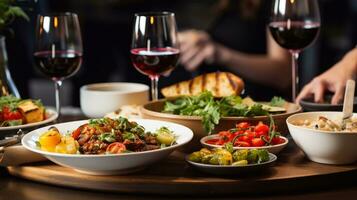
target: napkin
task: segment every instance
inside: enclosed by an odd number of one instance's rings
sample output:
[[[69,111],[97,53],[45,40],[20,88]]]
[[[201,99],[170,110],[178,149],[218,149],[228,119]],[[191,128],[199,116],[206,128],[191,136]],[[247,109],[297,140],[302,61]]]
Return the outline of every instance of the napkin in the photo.
[[[47,159],[40,154],[34,153],[28,150],[21,145],[13,145],[15,146],[10,146],[5,148],[3,153],[0,153],[0,166],[14,166],[29,163],[41,161],[43,161]]]

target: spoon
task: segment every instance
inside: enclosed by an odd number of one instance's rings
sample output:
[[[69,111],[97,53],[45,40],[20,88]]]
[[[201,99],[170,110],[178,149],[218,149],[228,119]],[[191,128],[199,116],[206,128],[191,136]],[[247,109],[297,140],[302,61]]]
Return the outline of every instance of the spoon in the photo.
[[[345,94],[344,98],[343,109],[343,115],[341,128],[342,128],[343,131],[346,127],[346,120],[353,116],[353,112],[354,96],[355,88],[355,81],[353,80],[348,80],[346,84]]]

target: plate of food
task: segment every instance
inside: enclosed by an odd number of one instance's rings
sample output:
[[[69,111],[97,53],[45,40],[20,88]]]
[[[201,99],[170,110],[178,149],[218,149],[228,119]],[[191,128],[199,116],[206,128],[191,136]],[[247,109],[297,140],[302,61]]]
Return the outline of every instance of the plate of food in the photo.
[[[193,135],[192,131],[188,128],[178,124],[155,120],[135,119],[135,121],[130,121],[126,118],[120,117],[115,119],[105,118],[68,122],[45,127],[32,131],[23,137],[22,144],[26,149],[42,155],[57,164],[71,168],[82,173],[96,175],[125,174],[137,171],[164,158],[177,148],[187,143],[192,139]]]
[[[201,150],[194,152],[186,156],[185,158],[189,165],[200,171],[207,173],[218,175],[244,175],[248,172],[257,171],[267,169],[274,164],[278,157],[264,149],[253,149],[233,150],[231,146],[230,148],[217,148],[210,150],[206,148],[202,148]]]
[[[275,97],[269,102],[257,102],[248,97],[244,98],[239,96],[244,87],[243,81],[238,77],[230,73],[224,72],[217,72],[199,76],[191,80],[182,82],[162,89],[162,92],[165,98],[160,100],[147,103],[141,107],[140,113],[143,118],[164,120],[181,124],[190,128],[194,131],[195,135],[193,143],[199,144],[199,140],[203,137],[220,131],[229,129],[235,124],[239,122],[249,121],[251,123],[257,123],[261,121],[265,123],[269,123],[269,119],[268,115],[272,116],[279,130],[282,134],[286,134],[288,130],[285,121],[288,116],[302,111],[301,106],[286,101],[280,97]]]
[[[245,149],[265,149],[271,153],[277,154],[286,147],[288,143],[288,139],[275,130],[275,125],[273,119],[269,125],[260,122],[256,124],[252,124],[248,122],[242,122],[238,123],[232,128],[228,130],[222,131],[217,134],[215,134],[203,137],[200,141],[202,146],[210,149],[217,148],[221,148],[230,143],[232,144],[234,150]]]
[[[4,96],[0,97],[0,110],[1,108],[0,117],[0,132],[7,132],[13,130],[22,129],[26,129],[28,128],[46,124],[53,121],[58,118],[58,114],[55,110],[44,107],[42,103],[38,100],[28,99],[22,99],[9,95],[11,96]]]

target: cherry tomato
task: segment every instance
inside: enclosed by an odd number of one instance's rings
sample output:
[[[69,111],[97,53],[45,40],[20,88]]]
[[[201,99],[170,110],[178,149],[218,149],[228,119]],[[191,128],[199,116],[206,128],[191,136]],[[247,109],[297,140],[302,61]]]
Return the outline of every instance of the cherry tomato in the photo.
[[[232,134],[228,131],[222,131],[218,134],[220,138],[220,139],[226,142],[230,141],[231,135]]]
[[[3,120],[17,120],[22,119],[22,114],[17,110],[11,111],[9,107],[5,106],[2,109],[3,116]]]
[[[255,147],[260,147],[265,145],[265,142],[260,138],[255,138],[250,142],[252,142],[252,146]]]
[[[246,135],[244,135],[239,137],[238,136],[238,141],[242,141],[250,143],[251,139]]]
[[[285,142],[285,139],[284,139],[280,137],[274,137],[272,140],[272,144],[276,145],[277,144],[281,144]]]
[[[126,146],[122,143],[118,142],[113,142],[115,143],[112,143],[107,147],[106,152],[112,154],[117,154],[121,153],[126,150]]]
[[[244,141],[240,141],[236,140],[234,144],[234,146],[243,147],[250,147],[251,146],[250,143]]]
[[[265,125],[263,122],[259,122],[258,125],[256,125],[254,130],[257,134],[262,135],[267,135],[269,131],[269,126]]]
[[[249,139],[253,139],[253,138],[257,137],[255,132],[253,132],[248,130],[244,133],[248,136]]]
[[[250,125],[248,122],[241,122],[237,124],[236,123],[236,128],[243,130],[245,130],[249,129]]]
[[[71,136],[76,140],[78,139],[81,133],[81,128],[80,127],[78,128],[72,132]]]

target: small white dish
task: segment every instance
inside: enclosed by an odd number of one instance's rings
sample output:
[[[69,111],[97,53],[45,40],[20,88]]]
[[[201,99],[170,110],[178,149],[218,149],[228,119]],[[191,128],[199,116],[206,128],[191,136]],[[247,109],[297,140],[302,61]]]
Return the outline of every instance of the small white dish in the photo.
[[[4,133],[4,132],[8,133],[8,132],[20,129],[26,130],[26,129],[42,125],[52,122],[58,118],[58,113],[54,110],[50,108],[46,108],[46,119],[42,121],[33,123],[25,124],[16,126],[0,127],[0,133]]]
[[[285,140],[285,142],[280,144],[267,146],[257,147],[233,147],[234,150],[251,149],[265,149],[269,152],[275,154],[277,154],[287,146],[288,142],[288,138],[281,136],[279,137]],[[222,145],[218,145],[210,144],[206,143],[207,140],[216,139],[220,138],[216,134],[215,135],[211,135],[201,138],[200,142],[202,146],[211,149],[216,148],[220,148],[224,147]]]
[[[141,105],[147,103],[149,99],[149,87],[146,85],[137,83],[119,82],[112,82],[110,83],[97,83],[93,84],[85,85],[80,88],[80,105],[81,109],[86,116],[90,118],[99,118],[118,109],[124,105]]]
[[[193,167],[203,172],[212,174],[217,175],[230,175],[234,176],[239,175],[246,175],[249,171],[249,173],[266,169],[273,165],[276,160],[277,160],[277,156],[271,153],[269,153],[269,161],[257,164],[250,164],[241,166],[223,165],[214,165],[208,164],[198,163],[191,161],[188,158],[188,154],[185,158],[186,162],[187,162]]]
[[[286,122],[288,126],[291,135],[293,139],[297,145],[305,154],[309,159],[315,162],[326,164],[348,164],[352,163],[357,162],[357,132],[344,132],[328,131],[316,130],[311,128],[295,125],[298,121],[299,122],[306,120],[316,120],[319,116],[323,116],[329,119],[342,119],[342,112],[307,112],[293,115],[287,118]],[[357,117],[357,113],[353,113],[353,117]]]
[[[27,149],[33,152],[38,153],[44,156],[55,163],[75,170],[82,173],[96,175],[102,175],[125,174],[134,172],[144,168],[149,165],[163,159],[179,147],[189,142],[193,138],[193,133],[188,127],[173,123],[154,120],[135,119],[134,121],[143,126],[146,131],[154,131],[163,126],[168,127],[177,136],[176,140],[177,144],[165,148],[147,151],[117,154],[99,155],[62,154],[44,151],[40,150],[36,145],[36,141],[38,141],[39,136],[49,129],[49,127],[54,126],[63,134],[74,130],[83,124],[88,123],[88,120],[75,121],[71,122],[57,124],[34,130],[24,136],[22,140],[22,145]]]

